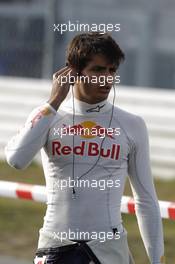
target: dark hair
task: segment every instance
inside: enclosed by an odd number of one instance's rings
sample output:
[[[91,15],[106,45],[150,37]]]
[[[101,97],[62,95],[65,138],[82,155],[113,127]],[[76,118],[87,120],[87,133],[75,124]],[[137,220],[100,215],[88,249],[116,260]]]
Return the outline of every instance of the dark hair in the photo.
[[[120,65],[121,61],[124,61],[125,57],[124,53],[122,51],[119,46],[115,41],[108,33],[91,32],[89,33],[85,33],[77,35],[72,39],[67,48],[66,55],[66,65],[70,66],[74,68],[79,72],[81,72],[92,58],[93,55],[100,54],[104,55],[110,63],[114,64],[118,67]]]

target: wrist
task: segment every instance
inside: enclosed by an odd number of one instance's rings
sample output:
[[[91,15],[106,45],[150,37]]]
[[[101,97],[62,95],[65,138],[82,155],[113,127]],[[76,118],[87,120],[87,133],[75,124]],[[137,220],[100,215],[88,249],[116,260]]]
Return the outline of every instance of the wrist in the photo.
[[[47,102],[53,109],[54,107],[54,109],[56,112],[61,104],[61,100],[60,102],[58,99],[52,99],[52,98],[48,100]]]

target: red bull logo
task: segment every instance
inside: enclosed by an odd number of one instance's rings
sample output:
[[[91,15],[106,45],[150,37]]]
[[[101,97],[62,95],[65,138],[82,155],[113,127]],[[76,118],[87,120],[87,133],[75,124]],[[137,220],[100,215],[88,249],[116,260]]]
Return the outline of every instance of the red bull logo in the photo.
[[[118,160],[120,155],[120,145],[118,144],[111,144],[113,145],[108,148],[104,149],[106,148],[100,146],[95,142],[91,142],[81,141],[80,145],[75,146],[73,147],[66,145],[62,145],[60,141],[54,140],[56,141],[52,141],[52,155],[55,156],[65,156],[73,154],[81,156],[98,156],[100,155],[101,157],[108,158],[116,160]]]

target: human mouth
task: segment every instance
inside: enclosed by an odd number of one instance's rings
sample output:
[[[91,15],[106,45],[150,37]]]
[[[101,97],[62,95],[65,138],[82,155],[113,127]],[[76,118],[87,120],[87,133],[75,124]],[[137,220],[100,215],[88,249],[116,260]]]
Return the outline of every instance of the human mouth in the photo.
[[[110,87],[103,87],[99,89],[100,93],[109,93],[110,91]]]

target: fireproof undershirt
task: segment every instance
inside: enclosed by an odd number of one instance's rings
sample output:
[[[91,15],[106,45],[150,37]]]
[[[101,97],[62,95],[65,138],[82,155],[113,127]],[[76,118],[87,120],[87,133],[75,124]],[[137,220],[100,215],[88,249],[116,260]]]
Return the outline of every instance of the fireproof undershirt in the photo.
[[[47,103],[43,104],[32,111],[20,132],[9,141],[5,149],[6,157],[9,164],[17,169],[21,169],[28,166],[37,152],[41,149],[41,153],[42,161],[46,183],[47,197],[47,208],[40,234],[38,247],[49,247],[51,243],[46,242],[45,237],[49,234],[72,231],[75,232],[107,232],[118,226],[122,223],[120,208],[126,178],[128,174],[136,205],[136,214],[141,235],[148,255],[150,259],[151,263],[160,263],[161,257],[164,253],[162,224],[158,202],[155,191],[150,167],[148,133],[144,122],[142,118],[127,112],[117,107],[113,108],[112,104],[106,100],[96,104],[88,104],[77,99],[70,98],[67,102],[63,102],[58,112]],[[88,135],[84,133],[79,133],[81,128],[85,128],[94,129],[94,134]],[[61,189],[61,184],[70,182],[71,180],[75,184],[74,188],[75,194],[72,194],[73,190],[72,185]],[[68,135],[72,128],[77,129],[78,132],[74,135]],[[88,180],[88,185],[77,185],[82,180]],[[111,116],[112,120],[110,127],[112,129],[108,134],[108,130]],[[64,131],[65,135],[60,135],[61,127]]]

